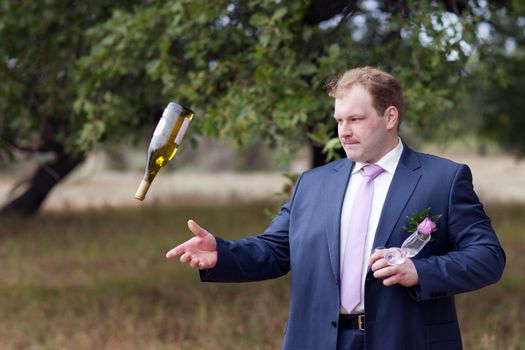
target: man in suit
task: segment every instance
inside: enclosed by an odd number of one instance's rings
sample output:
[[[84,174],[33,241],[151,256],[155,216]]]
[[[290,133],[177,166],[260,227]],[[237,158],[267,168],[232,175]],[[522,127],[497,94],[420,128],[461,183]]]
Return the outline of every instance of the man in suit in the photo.
[[[462,345],[454,303],[454,295],[483,287],[500,279],[505,263],[505,255],[478,198],[473,189],[471,173],[466,165],[413,151],[399,139],[398,130],[404,111],[401,86],[393,76],[376,68],[362,67],[348,71],[331,85],[330,94],[335,100],[334,117],[338,125],[338,135],[348,157],[308,171],[299,177],[292,196],[263,234],[238,240],[227,241],[214,236],[191,220],[187,224],[195,236],[167,253],[168,258],[179,256],[182,262],[199,269],[203,281],[230,282],[254,281],[279,277],[291,271],[291,290],[289,316],[282,348],[289,350],[364,349],[371,350],[400,349],[461,349]],[[431,241],[416,256],[399,265],[388,265],[380,247],[399,247],[408,236],[404,228],[409,217],[430,207],[430,215],[441,215]]]

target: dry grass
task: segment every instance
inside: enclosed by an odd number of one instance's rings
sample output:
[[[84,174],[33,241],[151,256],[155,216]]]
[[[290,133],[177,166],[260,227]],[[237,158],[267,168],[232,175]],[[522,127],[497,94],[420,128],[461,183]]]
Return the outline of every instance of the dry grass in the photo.
[[[262,213],[267,204],[254,204],[235,207],[146,207],[139,209],[113,209],[72,213],[47,214],[25,222],[14,221],[0,223],[0,349],[279,349],[281,342],[288,306],[288,279],[242,284],[201,284],[194,270],[164,259],[165,252],[189,236],[185,223],[188,218],[195,218],[205,227],[228,239],[261,232],[269,221]],[[523,316],[525,301],[525,283],[522,279],[522,269],[525,265],[525,206],[500,206],[488,207],[507,252],[508,262],[505,276],[499,284],[479,291],[458,296],[457,301],[466,349],[520,349],[525,347],[525,323]]]
[[[525,283],[523,276],[523,270],[525,266],[525,205],[494,204],[487,207],[487,212],[493,220],[493,224],[505,250],[507,257],[507,265],[502,279],[499,283],[477,291],[461,295],[456,298],[465,349],[481,349],[485,350],[500,349],[519,350],[525,348]]]

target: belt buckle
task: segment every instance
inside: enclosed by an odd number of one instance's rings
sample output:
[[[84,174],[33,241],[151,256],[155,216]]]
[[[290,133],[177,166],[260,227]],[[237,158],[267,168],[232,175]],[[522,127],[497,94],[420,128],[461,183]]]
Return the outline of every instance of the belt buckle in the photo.
[[[358,315],[358,329],[361,330],[365,330],[364,317],[365,319],[364,314],[360,314],[362,315]]]

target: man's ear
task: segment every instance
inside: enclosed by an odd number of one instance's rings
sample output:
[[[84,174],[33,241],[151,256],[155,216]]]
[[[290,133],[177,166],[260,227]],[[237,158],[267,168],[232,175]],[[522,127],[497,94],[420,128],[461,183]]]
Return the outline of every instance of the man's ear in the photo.
[[[390,106],[388,107],[387,107],[384,113],[384,118],[386,118],[387,122],[387,129],[391,130],[392,129],[397,128],[397,127],[399,123],[399,116],[397,108],[394,106]]]

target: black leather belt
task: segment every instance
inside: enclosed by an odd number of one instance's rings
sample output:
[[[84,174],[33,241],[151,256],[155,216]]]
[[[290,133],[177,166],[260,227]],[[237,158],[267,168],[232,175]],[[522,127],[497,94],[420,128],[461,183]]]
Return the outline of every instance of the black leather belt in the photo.
[[[340,314],[339,317],[339,327],[345,329],[355,329],[364,330],[365,328],[365,318],[364,314]]]

